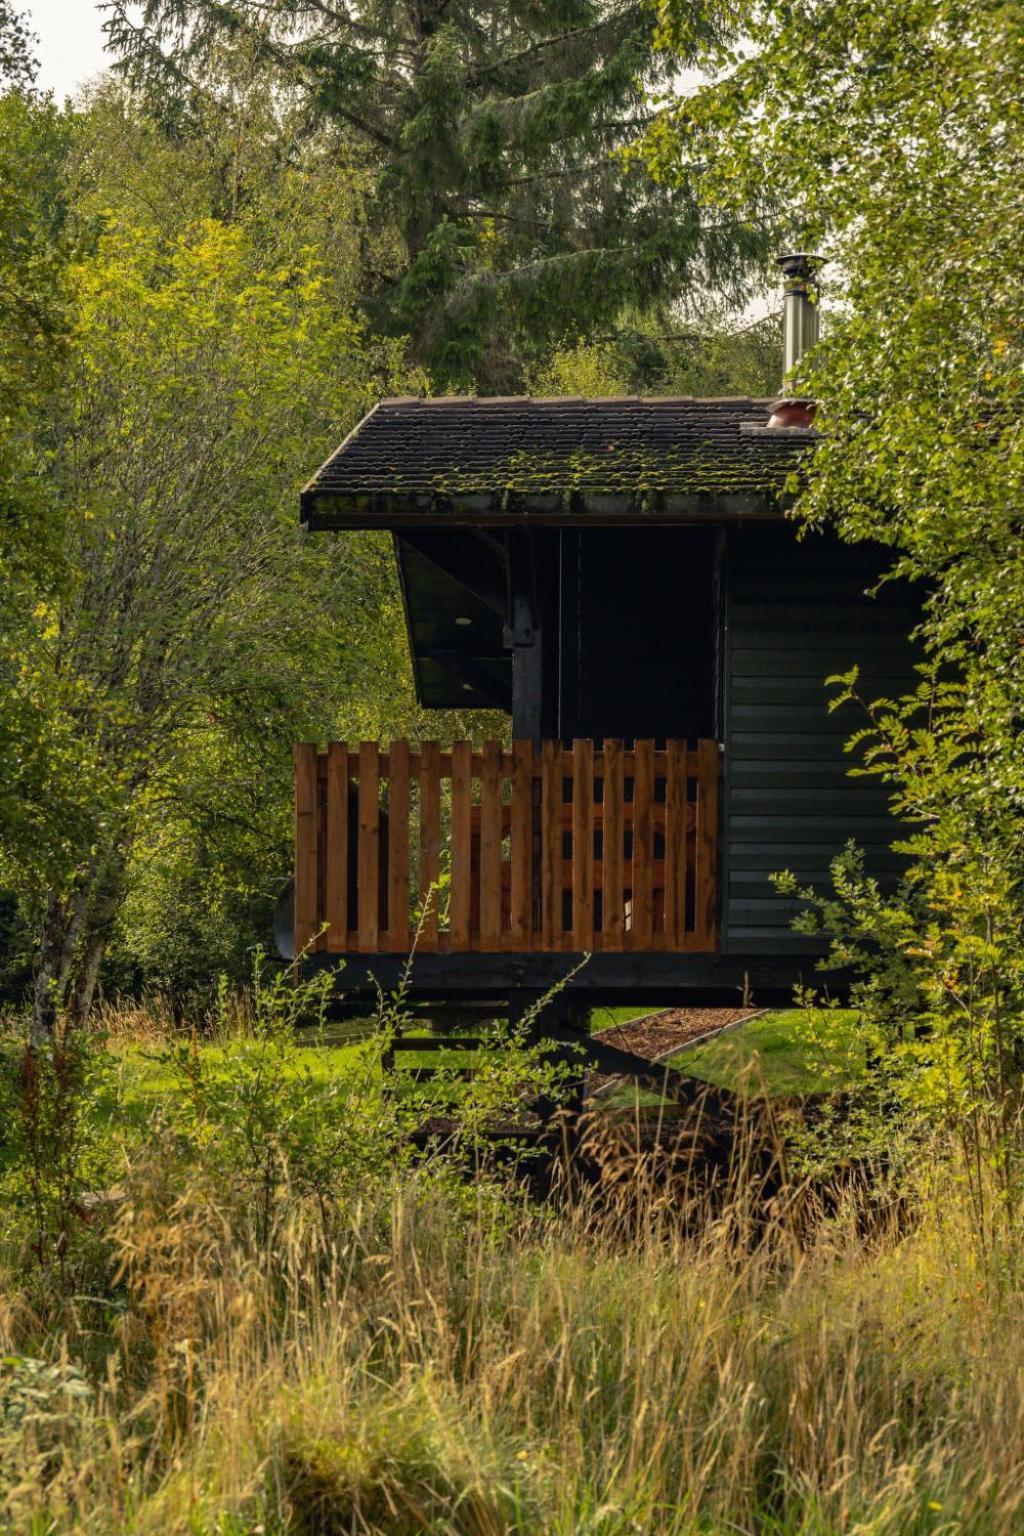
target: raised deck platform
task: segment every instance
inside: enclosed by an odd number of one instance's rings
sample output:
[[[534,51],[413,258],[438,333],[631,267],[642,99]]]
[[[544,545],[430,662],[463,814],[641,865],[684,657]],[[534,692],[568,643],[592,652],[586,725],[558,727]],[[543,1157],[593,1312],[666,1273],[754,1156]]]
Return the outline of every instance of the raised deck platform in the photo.
[[[791,1006],[794,985],[822,986],[813,956],[703,955],[689,952],[633,953],[550,954],[505,952],[414,954],[409,969],[410,994],[419,1001],[452,1004],[467,1001],[498,1004],[521,997],[525,1005],[558,986],[560,1003],[568,1007],[628,1002],[651,1006],[734,1006],[745,1000],[760,1006]],[[306,974],[340,965],[339,990],[355,1009],[381,991],[392,994],[402,981],[409,955],[349,953],[346,957],[320,950],[307,954],[303,967]],[[843,996],[848,978],[831,972],[828,981],[830,995]]]

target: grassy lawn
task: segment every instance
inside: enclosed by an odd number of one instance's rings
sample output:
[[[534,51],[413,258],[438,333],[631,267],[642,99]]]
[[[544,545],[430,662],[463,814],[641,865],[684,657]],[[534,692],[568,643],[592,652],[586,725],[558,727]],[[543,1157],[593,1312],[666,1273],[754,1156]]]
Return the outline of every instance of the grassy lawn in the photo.
[[[624,1005],[620,1006],[598,1007],[592,1009],[590,1019],[590,1033],[597,1033],[628,1022],[634,1019],[645,1017],[652,1012],[659,1011],[649,1006]]]
[[[707,1082],[734,1090],[768,1095],[807,1094],[843,1088],[864,1072],[863,1049],[856,1032],[856,1013],[852,1010],[829,1010],[809,1017],[802,1009],[769,1011],[701,1046],[680,1051],[672,1060],[674,1064]]]
[[[703,1046],[685,1047],[669,1059],[674,1066],[701,1080],[737,1092],[773,1097],[792,1094],[803,1095],[839,1090],[864,1073],[864,1057],[853,1010],[829,1010],[810,1017],[801,1009],[773,1010],[738,1026]],[[611,1093],[609,1103],[653,1107],[659,1103],[658,1093],[625,1084]]]
[[[144,1099],[152,1098],[171,1088],[174,1082],[173,1073],[157,1058],[158,1052],[135,1046],[127,1046],[111,1051],[117,1062],[118,1073],[128,1097]],[[341,1046],[312,1044],[296,1051],[289,1071],[296,1075],[307,1070],[314,1080],[323,1081],[354,1062],[365,1049],[365,1041]],[[224,1059],[232,1047],[206,1043],[201,1047],[205,1063],[215,1069],[218,1062]]]
[[[119,1103],[122,1121],[127,1128],[142,1130],[161,1099],[175,1088],[175,1073],[159,1059],[157,1049],[126,1043],[110,1050],[116,1064],[117,1092],[110,1093],[110,1117]],[[325,1040],[300,1047],[290,1059],[287,1071],[291,1077],[307,1073],[314,1083],[325,1082],[335,1075],[352,1069],[370,1045],[366,1039],[340,1045],[332,1042],[329,1035]],[[403,1052],[397,1062],[399,1074],[410,1073],[410,1085],[399,1085],[399,1093],[411,1085],[411,1071],[426,1066],[435,1070],[471,1066],[481,1053],[443,1050]],[[207,1070],[215,1074],[219,1061],[223,1060],[232,1046],[205,1044],[201,1048]],[[458,1082],[436,1084],[441,1100],[458,1092]]]
[[[863,1071],[863,1053],[856,1036],[856,1015],[850,1010],[835,1010],[811,1020],[800,1010],[778,1010],[760,1016],[705,1045],[681,1050],[672,1060],[679,1067],[704,1081],[734,1090],[768,1095],[807,1094],[841,1087]],[[173,1074],[159,1058],[158,1047],[126,1042],[111,1045],[119,1091],[111,1095],[110,1116],[118,1115],[126,1133],[143,1131],[152,1113],[175,1086]],[[368,1047],[365,1040],[337,1044],[330,1037],[297,1050],[290,1071],[308,1072],[316,1082],[351,1068]],[[441,1051],[403,1054],[400,1065],[406,1071],[422,1066],[439,1068],[471,1065],[473,1053]],[[608,1029],[650,1010],[626,1005],[592,1011],[591,1029]],[[201,1047],[207,1064],[214,1068],[230,1047],[210,1043]],[[633,1087],[624,1084],[613,1096],[613,1102],[634,1103],[638,1095]],[[657,1094],[640,1089],[639,1103],[657,1105]]]
[[[100,1097],[98,1108],[102,1122],[129,1146],[143,1138],[155,1112],[180,1088],[175,1071],[160,1058],[160,1045],[120,1039],[107,1044],[113,1080]],[[302,1046],[290,1057],[286,1071],[291,1077],[307,1074],[314,1083],[322,1083],[339,1074],[351,1070],[371,1044],[365,1039],[336,1044],[328,1032],[325,1037]],[[479,1053],[441,1050],[403,1053],[399,1061],[399,1072],[409,1074],[408,1082],[397,1085],[400,1098],[412,1087],[411,1073],[417,1066],[438,1069],[470,1066]],[[204,1043],[200,1046],[206,1071],[216,1074],[218,1065],[234,1050],[231,1044]],[[16,1071],[17,1046],[11,1039],[0,1044],[0,1074],[11,1075]],[[457,1097],[462,1089],[458,1080],[436,1082],[435,1091],[441,1103]],[[12,1149],[0,1126],[0,1171],[5,1167]]]
[[[115,1082],[102,1101],[102,1111],[110,1123],[117,1121],[128,1139],[144,1132],[154,1112],[175,1088],[176,1079],[172,1070],[158,1059],[158,1047],[119,1042],[109,1048],[114,1067]],[[314,1081],[324,1081],[343,1069],[351,1067],[365,1048],[365,1041],[343,1046],[311,1045],[298,1051],[289,1070],[294,1076],[307,1070]],[[230,1046],[205,1044],[201,1047],[205,1063],[214,1069],[230,1050]],[[0,1140],[0,1165],[3,1161],[3,1146]]]

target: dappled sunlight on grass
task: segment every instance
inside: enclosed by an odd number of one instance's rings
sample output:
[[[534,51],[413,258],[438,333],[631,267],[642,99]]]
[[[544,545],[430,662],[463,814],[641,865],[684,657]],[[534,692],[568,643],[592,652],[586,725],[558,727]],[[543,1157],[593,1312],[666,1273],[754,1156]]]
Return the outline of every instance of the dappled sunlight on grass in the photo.
[[[672,1064],[718,1087],[767,1095],[810,1094],[833,1091],[846,1087],[864,1072],[864,1050],[856,1034],[857,1014],[851,1009],[818,1010],[772,1010],[731,1029],[706,1044],[683,1050],[672,1058]]]

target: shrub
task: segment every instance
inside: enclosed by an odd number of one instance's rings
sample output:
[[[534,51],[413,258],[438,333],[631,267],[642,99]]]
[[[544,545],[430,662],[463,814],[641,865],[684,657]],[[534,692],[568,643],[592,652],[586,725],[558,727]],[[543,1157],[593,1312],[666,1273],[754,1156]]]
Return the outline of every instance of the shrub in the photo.
[[[117,1148],[110,1129],[116,1114],[118,1088],[109,1058],[95,1039],[61,1020],[51,1040],[41,1046],[8,1041],[0,1081],[0,1105],[6,1130],[0,1185],[6,1218],[3,1229],[6,1239],[27,1248],[48,1289],[66,1297],[83,1278],[83,1268],[96,1254],[105,1214],[115,1201],[111,1188],[117,1172]]]

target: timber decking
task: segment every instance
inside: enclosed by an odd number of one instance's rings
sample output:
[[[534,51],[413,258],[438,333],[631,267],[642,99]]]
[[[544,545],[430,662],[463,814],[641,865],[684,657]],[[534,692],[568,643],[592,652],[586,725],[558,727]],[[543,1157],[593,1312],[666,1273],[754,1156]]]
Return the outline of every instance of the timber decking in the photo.
[[[437,742],[359,745],[332,744],[321,754],[309,743],[295,748],[295,953],[440,953],[715,952],[718,941],[719,748],[714,741],[581,742],[515,742],[510,751],[491,741],[477,751],[466,741],[442,750]]]

